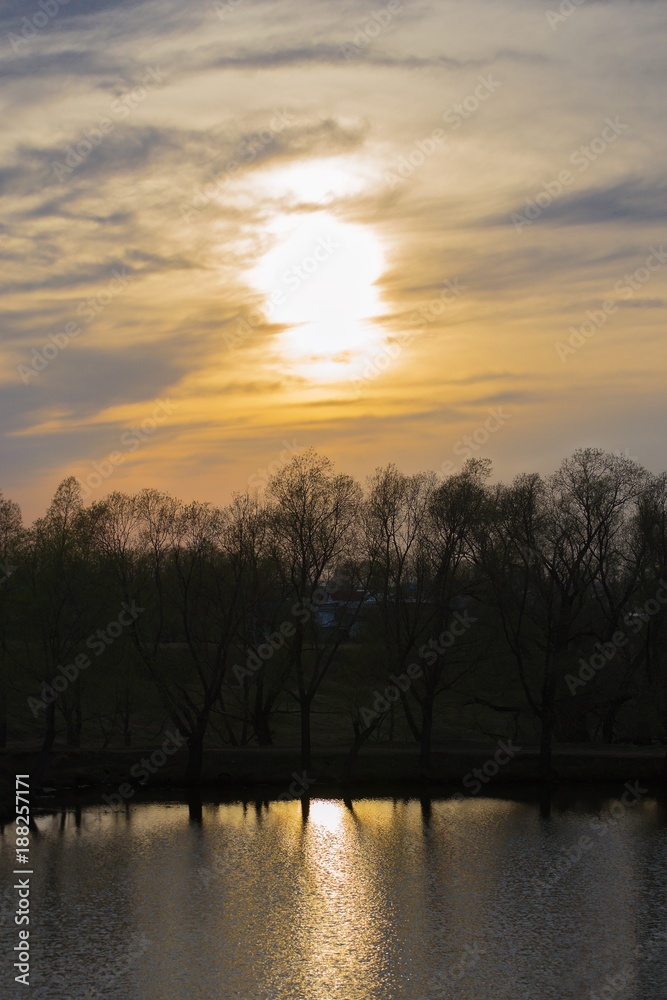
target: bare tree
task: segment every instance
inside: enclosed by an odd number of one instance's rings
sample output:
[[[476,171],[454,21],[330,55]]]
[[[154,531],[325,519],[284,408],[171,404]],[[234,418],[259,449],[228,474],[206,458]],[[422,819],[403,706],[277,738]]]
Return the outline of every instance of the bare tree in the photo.
[[[27,533],[22,564],[29,596],[24,635],[26,651],[35,676],[49,689],[60,676],[58,669],[71,661],[96,623],[104,598],[99,586],[91,553],[91,522],[83,507],[81,488],[74,477],[68,477],[58,487],[45,516],[37,520]],[[66,725],[68,746],[80,747],[83,722],[82,699],[82,674],[66,684],[56,698],[51,697],[43,701],[46,723],[42,751],[42,764],[53,746],[56,734],[56,711],[61,713]]]
[[[434,605],[434,581],[430,556],[429,513],[436,487],[436,477],[433,473],[404,474],[391,464],[369,478],[363,514],[367,560],[374,566],[373,583],[382,624],[387,661],[399,673],[403,671],[409,659],[432,628],[436,612]]]
[[[311,715],[314,698],[333,664],[343,637],[339,634],[322,642],[315,615],[319,601],[317,592],[327,574],[333,574],[347,557],[361,502],[361,488],[350,476],[335,473],[331,462],[310,450],[296,456],[270,479],[267,487],[272,531],[272,556],[286,592],[289,596],[294,622],[294,634],[290,638],[290,654],[295,686],[293,694],[300,711],[302,767],[307,768],[311,762]]]
[[[16,612],[16,604],[14,588],[16,581],[12,579],[18,567],[22,539],[24,534],[20,507],[14,502],[6,498],[0,490],[0,748],[5,749],[7,741],[8,703],[10,683],[9,676],[11,664],[15,662],[14,649],[15,643],[11,641],[14,637],[10,619]]]
[[[520,475],[510,487],[499,486],[489,499],[496,512],[488,528],[477,533],[476,554],[491,586],[503,633],[516,667],[523,695],[540,728],[540,774],[545,779],[551,775],[553,746],[558,708],[565,676],[584,643],[596,637],[595,622],[603,619],[613,631],[634,584],[628,573],[627,527],[645,487],[644,471],[629,460],[594,449],[579,450],[545,481],[536,475]],[[516,711],[515,704],[503,710]]]

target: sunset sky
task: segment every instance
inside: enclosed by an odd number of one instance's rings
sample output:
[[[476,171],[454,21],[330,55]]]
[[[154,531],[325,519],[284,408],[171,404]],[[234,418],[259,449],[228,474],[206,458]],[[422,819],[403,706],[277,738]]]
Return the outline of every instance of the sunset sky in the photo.
[[[498,0],[368,3],[357,0],[218,0],[214,3],[123,0],[8,0],[0,12],[2,376],[2,491],[22,505],[27,520],[42,513],[60,479],[77,474],[90,502],[112,491],[154,486],[182,497],[227,502],[234,490],[253,488],[294,451],[313,447],[359,478],[392,460],[405,470],[455,471],[470,452],[491,458],[498,478],[524,471],[548,472],[577,447],[594,445],[631,455],[654,471],[664,469],[667,261],[665,6],[658,2],[558,2]]]

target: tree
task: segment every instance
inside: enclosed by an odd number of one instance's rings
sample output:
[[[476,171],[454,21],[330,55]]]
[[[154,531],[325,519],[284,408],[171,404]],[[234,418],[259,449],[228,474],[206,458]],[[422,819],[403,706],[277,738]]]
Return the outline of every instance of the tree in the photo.
[[[262,512],[249,496],[237,496],[228,508],[220,510],[208,505],[193,503],[182,509],[176,523],[174,543],[174,557],[176,573],[176,603],[182,622],[185,640],[194,668],[194,685],[177,684],[180,702],[181,727],[187,733],[189,753],[185,779],[187,785],[195,784],[200,778],[204,744],[214,708],[220,705],[230,738],[235,741],[226,705],[222,701],[222,687],[232,655],[244,633],[244,623],[254,616],[260,591],[256,591],[258,550],[261,546],[264,528]]]
[[[34,715],[43,708],[46,722],[42,749],[44,762],[54,743],[56,732],[56,709],[61,713],[66,725],[68,746],[80,747],[83,720],[81,675],[71,679],[58,669],[69,665],[98,620],[99,610],[105,601],[98,587],[91,552],[91,523],[83,508],[81,488],[75,477],[67,477],[58,487],[45,516],[37,520],[26,535],[23,564],[28,590],[25,638],[28,656],[35,674],[42,682],[41,698],[30,699]]]
[[[428,525],[430,508],[436,487],[436,476],[431,473],[404,474],[391,464],[369,476],[363,511],[364,540],[367,562],[373,567],[372,588],[375,595],[387,670],[400,676],[406,669],[421,643],[435,631],[436,608],[434,602],[434,581],[429,553]],[[406,692],[400,691],[401,702],[409,726],[415,738],[420,741],[419,723],[411,711]],[[390,725],[393,730],[394,710],[390,709]]]
[[[20,548],[23,535],[22,515],[19,505],[6,498],[0,490],[0,748],[6,748],[9,687],[9,666],[14,661],[13,648],[9,642],[13,638],[12,619],[16,613],[15,573],[18,568],[14,563],[20,562]]]
[[[273,741],[273,720],[281,706],[290,669],[289,646],[285,632],[290,632],[289,588],[282,585],[275,561],[271,557],[270,519],[265,508],[258,499],[246,495],[235,497],[239,540],[247,555],[246,583],[240,594],[239,635],[240,662],[233,665],[231,678],[225,689],[227,699],[239,710],[242,723],[240,742],[244,744],[254,737],[260,745],[271,745]]]
[[[296,689],[293,694],[300,711],[302,768],[309,768],[311,760],[311,715],[314,698],[334,662],[343,635],[338,635],[323,641],[318,629],[315,614],[321,601],[320,587],[327,574],[334,574],[348,554],[361,502],[361,488],[351,477],[335,473],[331,462],[310,450],[296,456],[269,480],[266,493],[270,504],[271,544],[272,558],[291,606],[294,632],[289,638],[290,657]]]
[[[519,475],[510,487],[500,485],[488,499],[495,513],[488,529],[476,534],[476,555],[491,588],[504,635],[528,707],[540,727],[540,773],[545,780],[551,776],[553,743],[560,704],[572,710],[572,693],[565,690],[565,677],[583,646],[598,637],[601,621],[607,636],[617,625],[635,578],[627,544],[628,527],[646,484],[644,471],[629,460],[594,449],[582,449],[563,462],[557,472],[544,481],[537,475]],[[515,712],[516,705],[496,707]]]
[[[641,643],[641,662],[644,672],[640,690],[644,697],[644,715],[656,710],[662,722],[663,738],[667,732],[667,624],[664,609],[667,602],[667,472],[650,478],[640,498],[633,528],[635,562],[639,570],[639,581],[635,604],[628,623],[631,631],[635,631]],[[663,777],[667,778],[667,752],[663,764]]]
[[[364,521],[367,550],[374,567],[373,583],[377,594],[387,659],[398,675],[404,674],[411,659],[419,654],[421,675],[400,696],[407,723],[420,747],[421,765],[426,770],[430,767],[435,705],[439,696],[454,685],[466,671],[460,636],[453,651],[448,640],[457,636],[450,631],[443,646],[439,640],[450,629],[464,594],[469,589],[471,561],[468,557],[469,532],[476,523],[484,500],[483,481],[489,474],[488,464],[471,459],[460,473],[439,484],[433,473],[402,474],[393,464],[379,470],[369,479]]]
[[[421,708],[420,746],[422,768],[430,768],[435,703],[442,693],[453,688],[470,669],[474,661],[471,650],[475,646],[467,630],[477,621],[467,611],[475,585],[471,544],[473,533],[485,527],[486,501],[485,483],[491,473],[490,460],[468,459],[460,473],[448,478],[435,489],[428,510],[428,541],[434,604],[439,635],[428,642],[423,659],[423,676],[413,685],[412,692]],[[461,608],[465,608],[465,615],[454,619]]]

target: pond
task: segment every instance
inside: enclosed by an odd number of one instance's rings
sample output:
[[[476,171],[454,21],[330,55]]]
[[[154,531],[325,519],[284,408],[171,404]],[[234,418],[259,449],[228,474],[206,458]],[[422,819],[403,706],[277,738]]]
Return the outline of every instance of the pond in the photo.
[[[547,807],[528,795],[420,800],[383,798],[240,802],[135,802],[121,809],[92,805],[37,815],[31,847],[30,943],[32,994],[42,1000],[229,1000],[511,1000],[607,1000],[663,1000],[667,995],[667,812],[664,801],[639,786],[607,792],[570,791]],[[2,841],[3,900],[2,997],[25,997],[25,987],[14,983],[10,955],[15,942],[14,827],[7,826]]]

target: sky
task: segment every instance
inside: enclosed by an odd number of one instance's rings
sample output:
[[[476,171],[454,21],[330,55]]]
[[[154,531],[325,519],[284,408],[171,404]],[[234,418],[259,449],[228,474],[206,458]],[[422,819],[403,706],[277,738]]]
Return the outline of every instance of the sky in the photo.
[[[665,104],[667,23],[663,4],[646,0],[470,0],[465,1],[265,0],[7,0],[0,11],[0,219],[2,492],[21,504],[27,521],[42,514],[61,479],[76,474],[88,503],[114,491],[155,487],[183,498],[228,503],[234,491],[255,490],[296,453],[312,447],[360,479],[392,461],[407,473],[429,468],[450,475],[471,455],[492,459],[495,478],[508,480],[521,471],[550,472],[577,447],[593,446],[628,455],[658,473],[664,460],[667,267],[667,202]]]

